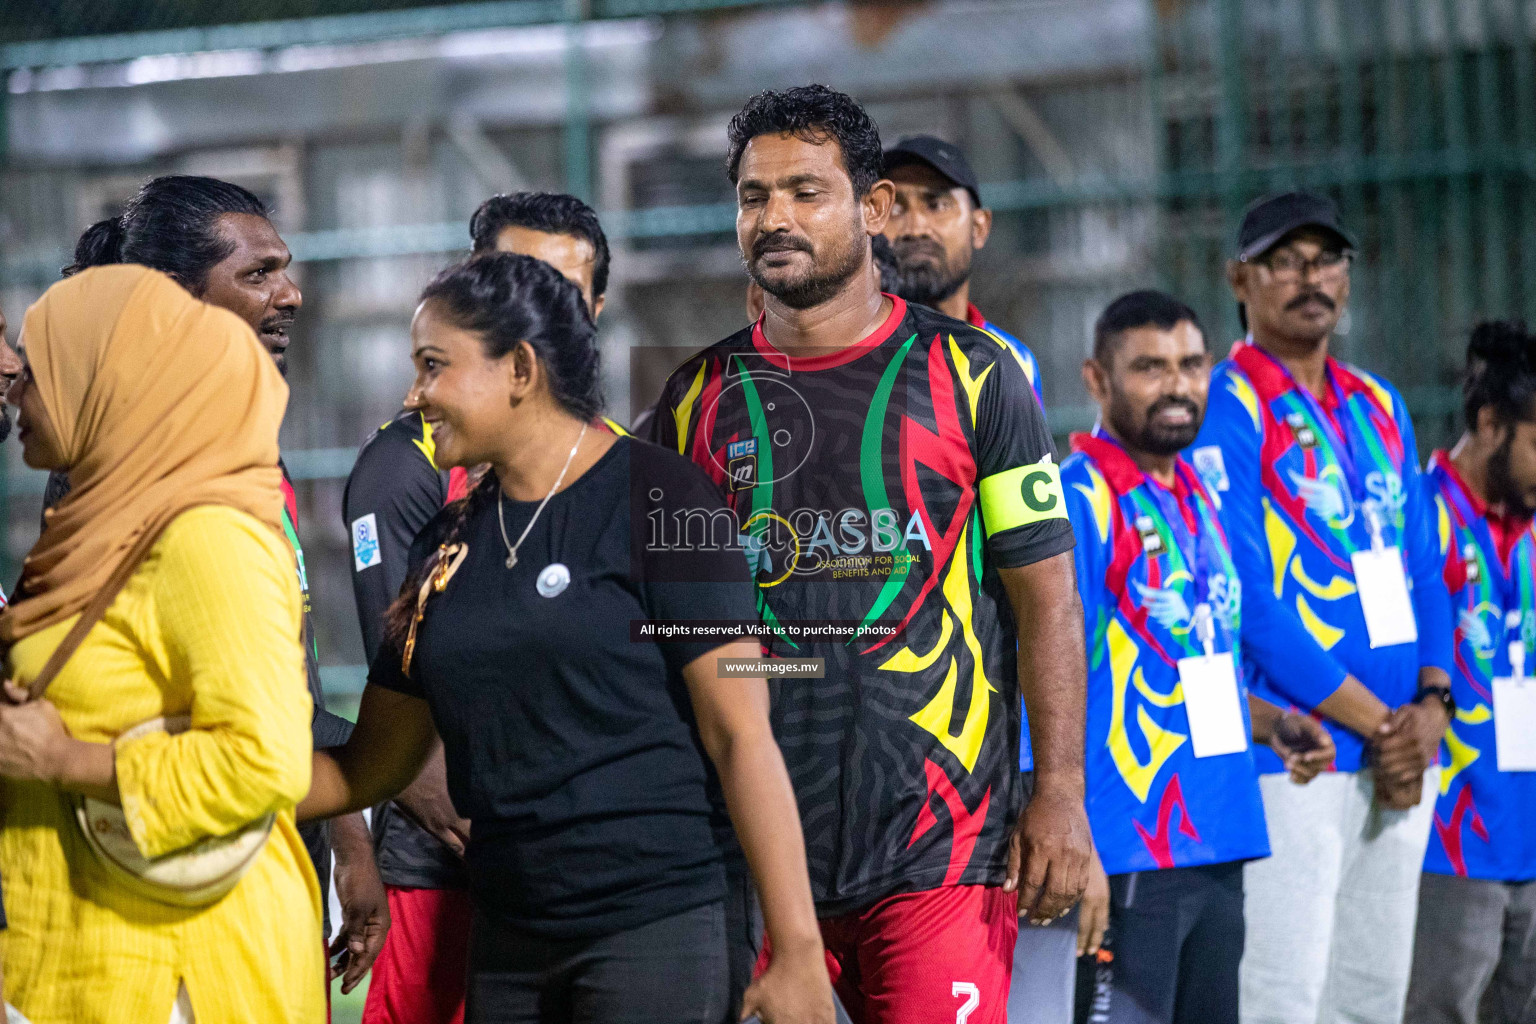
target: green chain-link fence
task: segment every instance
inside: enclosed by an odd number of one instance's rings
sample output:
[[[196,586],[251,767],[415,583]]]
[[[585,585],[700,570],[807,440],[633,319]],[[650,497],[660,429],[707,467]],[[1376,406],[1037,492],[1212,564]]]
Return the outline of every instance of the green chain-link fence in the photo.
[[[1455,389],[1469,326],[1482,317],[1522,316],[1536,323],[1536,111],[1531,0],[1236,0],[1186,6],[1175,1],[1158,3],[1157,37],[1147,76],[1155,113],[1162,257],[1157,261],[1169,284],[1207,310],[1223,310],[1227,336],[1238,333],[1236,309],[1226,294],[1222,268],[1242,206],[1257,193],[1294,186],[1317,188],[1335,197],[1360,247],[1343,352],[1389,376],[1410,398],[1424,443],[1443,442],[1455,425]]]

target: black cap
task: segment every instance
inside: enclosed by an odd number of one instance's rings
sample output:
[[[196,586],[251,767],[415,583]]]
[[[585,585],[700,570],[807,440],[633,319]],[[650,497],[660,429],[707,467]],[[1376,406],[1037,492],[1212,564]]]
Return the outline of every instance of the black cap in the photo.
[[[1238,260],[1247,261],[1265,253],[1293,231],[1305,227],[1319,228],[1335,235],[1345,248],[1354,249],[1354,242],[1341,225],[1337,208],[1330,199],[1309,192],[1290,192],[1265,196],[1253,202],[1245,211],[1238,234]]]
[[[898,167],[915,162],[927,164],[958,186],[965,188],[971,195],[977,206],[981,206],[978,181],[964,153],[955,145],[929,135],[905,137],[884,153],[885,169],[887,173]]]

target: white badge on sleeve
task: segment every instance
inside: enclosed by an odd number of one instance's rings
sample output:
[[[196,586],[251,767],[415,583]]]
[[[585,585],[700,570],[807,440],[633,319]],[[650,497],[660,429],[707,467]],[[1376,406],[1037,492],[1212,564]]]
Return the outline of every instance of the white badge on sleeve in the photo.
[[[1494,720],[1498,770],[1502,772],[1536,771],[1536,679],[1525,675],[1526,650],[1522,640],[1517,639],[1508,643],[1512,676],[1493,679]],[[1511,628],[1519,626],[1520,612],[1510,612]]]
[[[1367,520],[1371,535],[1370,550],[1356,552],[1351,556],[1358,593],[1367,627],[1371,648],[1376,648],[1416,642],[1418,638],[1416,621],[1399,548],[1385,546],[1382,540],[1378,511],[1370,507],[1367,511]]]
[[[1235,661],[1232,653],[1216,654],[1213,649],[1214,631],[1209,604],[1200,603],[1193,612],[1193,625],[1206,651],[1203,655],[1179,659],[1177,666],[1195,757],[1200,758],[1236,753],[1247,749],[1248,741],[1237,681]]]

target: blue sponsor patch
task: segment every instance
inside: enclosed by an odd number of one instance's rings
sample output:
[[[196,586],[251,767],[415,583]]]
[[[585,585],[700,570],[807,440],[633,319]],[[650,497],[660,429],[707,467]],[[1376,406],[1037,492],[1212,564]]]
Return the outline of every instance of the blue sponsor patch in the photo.
[[[382,560],[375,514],[371,513],[354,521],[352,525],[352,536],[355,571],[360,572],[373,566],[381,564]]]
[[[735,459],[756,454],[758,450],[757,439],[753,438],[740,441],[732,442],[728,445],[727,459]]]

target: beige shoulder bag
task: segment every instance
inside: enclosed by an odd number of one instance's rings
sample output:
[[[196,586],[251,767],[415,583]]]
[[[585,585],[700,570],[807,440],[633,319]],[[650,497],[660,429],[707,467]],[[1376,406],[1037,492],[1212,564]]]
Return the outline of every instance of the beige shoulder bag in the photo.
[[[204,838],[183,849],[153,858],[144,857],[134,842],[121,806],[79,795],[73,799],[76,819],[87,843],[108,874],[133,893],[164,904],[192,908],[210,905],[229,892],[255,861],[273,828],[275,815],[270,813],[225,836]],[[132,576],[168,524],[188,508],[180,508],[153,526],[137,541],[29,685],[29,699],[38,700]],[[175,735],[190,728],[189,716],[157,717],[126,730],[116,740],[131,740],[159,730]]]

